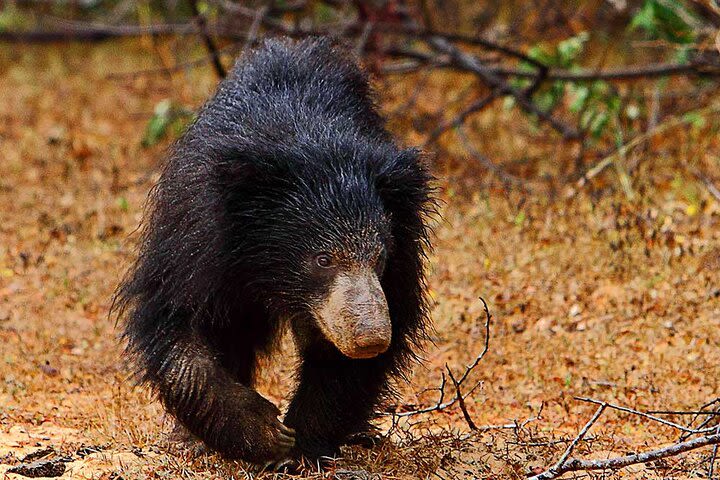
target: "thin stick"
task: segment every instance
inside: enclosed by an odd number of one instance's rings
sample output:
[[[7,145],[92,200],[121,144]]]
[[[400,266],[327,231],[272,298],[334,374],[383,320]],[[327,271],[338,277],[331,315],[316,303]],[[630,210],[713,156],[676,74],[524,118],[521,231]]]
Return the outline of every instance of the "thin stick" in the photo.
[[[160,67],[129,71],[127,72],[113,72],[106,75],[105,78],[111,80],[117,80],[127,78],[133,78],[145,75],[153,75],[163,73],[173,73],[203,65],[211,61],[211,54],[207,54],[200,58],[176,64],[169,67]],[[237,43],[231,43],[217,50],[220,52],[225,52],[237,46]]]
[[[488,95],[476,101],[449,121],[443,123],[433,130],[423,145],[426,147],[434,143],[442,134],[451,129],[455,128],[464,123],[469,116],[482,110],[489,106],[499,95],[497,91],[493,91]]]
[[[478,429],[476,425],[473,421],[468,411],[465,403],[465,399],[461,392],[461,386],[460,382],[456,380],[452,372],[446,364],[445,367],[448,374],[455,387],[456,391],[456,399],[459,405],[464,418],[467,424],[471,431],[475,431]]]
[[[227,73],[225,68],[222,64],[215,42],[207,31],[207,23],[205,17],[200,12],[198,7],[197,0],[189,0],[189,2],[191,9],[199,28],[201,36],[206,47],[211,56],[212,63],[216,73],[219,78],[225,78]]]
[[[714,467],[716,460],[718,452],[718,445],[716,444],[713,448],[712,454],[709,461],[708,474],[708,479],[711,480],[713,479],[714,469]],[[720,426],[719,424],[716,430],[716,434],[720,434]]]
[[[615,159],[628,153],[628,151],[650,139],[654,136],[677,126],[684,125],[690,121],[686,114],[682,116],[672,118],[659,125],[655,128],[635,137],[607,156],[590,169],[577,181],[576,186],[580,187],[584,186],[587,182],[596,176],[615,161]],[[720,104],[716,104],[691,112],[700,115],[704,115],[720,111]]]
[[[268,12],[270,7],[268,5],[264,5],[256,10],[253,20],[242,48],[242,53],[246,52],[248,48],[256,42],[258,32],[263,20]]]
[[[605,402],[595,411],[595,413],[580,431],[568,447],[554,466],[550,468],[550,472],[557,472],[561,470],[572,453],[585,436],[590,429],[598,420],[608,406]]]
[[[705,434],[714,431],[716,427],[698,429],[694,429],[675,423],[654,415],[618,405],[586,397],[573,397],[577,400],[600,405],[605,405],[609,408],[631,414],[640,416],[656,422],[679,430],[687,433],[698,434]]]
[[[716,201],[720,202],[720,190],[712,181],[709,177],[696,168],[693,168],[692,171],[694,175],[698,180],[702,182],[710,194],[714,197]]]

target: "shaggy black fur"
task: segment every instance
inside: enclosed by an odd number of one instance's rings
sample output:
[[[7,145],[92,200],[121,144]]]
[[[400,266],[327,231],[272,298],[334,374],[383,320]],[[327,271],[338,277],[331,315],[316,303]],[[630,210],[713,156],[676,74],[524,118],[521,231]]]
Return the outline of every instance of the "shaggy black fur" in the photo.
[[[142,381],[153,387],[166,408],[192,433],[224,456],[258,462],[302,455],[311,458],[334,455],[349,436],[367,429],[375,407],[392,392],[392,378],[405,372],[426,332],[426,309],[423,265],[427,242],[426,216],[432,207],[431,176],[419,160],[418,151],[400,149],[387,132],[373,102],[368,80],[346,52],[323,39],[299,41],[269,40],[239,63],[171,152],[159,182],[149,197],[149,210],[138,259],[117,292],[116,309],[126,317],[127,350]],[[309,307],[329,286],[309,273],[309,262],[318,251],[339,251],[360,263],[380,247],[388,253],[379,278],[387,300],[392,324],[392,344],[388,351],[372,359],[356,360],[345,357],[321,335]],[[283,423],[296,431],[295,448],[286,452],[278,409],[252,389],[256,356],[269,350],[283,325],[291,326],[301,354],[297,388]]]

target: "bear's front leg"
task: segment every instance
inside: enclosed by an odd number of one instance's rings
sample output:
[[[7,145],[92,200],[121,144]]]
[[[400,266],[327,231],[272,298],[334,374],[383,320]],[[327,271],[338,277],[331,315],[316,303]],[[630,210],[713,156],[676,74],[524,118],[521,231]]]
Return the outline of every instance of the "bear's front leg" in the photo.
[[[280,412],[276,406],[249,387],[234,380],[219,363],[209,346],[196,334],[176,335],[157,344],[146,352],[151,353],[146,360],[146,379],[153,385],[166,409],[195,436],[201,440],[209,447],[226,457],[261,463],[285,458],[294,445],[294,431],[286,426],[278,419]]]
[[[351,435],[370,430],[370,422],[375,409],[386,390],[389,361],[385,354],[371,359],[351,359],[338,352],[306,352],[299,373],[299,383],[284,420],[284,424],[296,430],[296,445],[292,453],[312,461],[325,457],[337,457],[339,448]]]

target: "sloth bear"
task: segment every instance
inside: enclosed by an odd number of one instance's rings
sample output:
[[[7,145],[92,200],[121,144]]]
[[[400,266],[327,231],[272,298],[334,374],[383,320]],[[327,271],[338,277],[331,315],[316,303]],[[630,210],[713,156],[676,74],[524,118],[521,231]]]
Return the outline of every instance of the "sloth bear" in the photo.
[[[388,133],[375,105],[367,77],[345,50],[325,39],[291,40],[268,40],[236,65],[185,133],[172,148],[159,181],[150,194],[138,259],[116,292],[114,308],[124,320],[127,354],[141,382],[150,386],[170,414],[197,439],[226,457],[260,463],[305,458],[314,460],[336,454],[349,437],[368,431],[374,410],[393,394],[394,380],[405,375],[428,331],[424,262],[429,247],[427,219],[434,209],[432,177],[415,149],[402,149]],[[253,389],[257,356],[270,353],[285,326],[291,330],[301,358],[293,397],[282,422],[279,409]]]

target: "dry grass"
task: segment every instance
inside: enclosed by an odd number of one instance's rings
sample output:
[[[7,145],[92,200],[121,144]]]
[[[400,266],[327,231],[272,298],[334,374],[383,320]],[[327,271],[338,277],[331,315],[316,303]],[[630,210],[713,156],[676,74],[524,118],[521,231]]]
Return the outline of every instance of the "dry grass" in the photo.
[[[554,199],[541,193],[527,198],[482,187],[476,171],[461,158],[458,145],[446,144],[449,154],[438,167],[444,202],[429,274],[436,334],[402,399],[403,405],[431,405],[437,392],[415,393],[437,385],[445,362],[458,372],[483,346],[481,295],[487,299],[494,317],[491,351],[472,375],[484,383],[467,405],[476,425],[502,424],[531,417],[543,404],[542,418],[518,430],[492,430],[472,435],[456,409],[402,423],[388,441],[372,449],[350,448],[337,470],[362,470],[391,478],[521,478],[534,469],[550,465],[564,449],[563,438],[572,437],[592,413],[593,408],[572,400],[575,395],[593,396],[642,409],[691,409],[720,395],[720,206],[682,167],[691,161],[718,172],[718,118],[709,118],[704,130],[680,129],[636,152],[641,166],[632,202],[621,193],[595,196],[584,190],[568,199],[562,187]],[[132,256],[132,233],[141,218],[144,198],[154,179],[162,146],[142,150],[140,142],[145,123],[156,102],[167,96],[195,106],[213,89],[214,80],[206,69],[168,79],[154,76],[110,82],[103,77],[108,71],[131,70],[151,65],[146,50],[134,44],[109,44],[99,47],[0,49],[0,362],[0,473],[8,469],[15,458],[47,446],[72,454],[82,443],[103,449],[68,464],[67,478],[244,478],[243,466],[213,456],[194,458],[168,444],[169,421],[144,389],[132,386],[120,360],[121,345],[108,314],[109,297]],[[676,440],[676,433],[629,416],[606,414],[577,453],[598,458]],[[515,158],[520,151],[551,156],[550,172],[571,154],[547,140],[527,145],[517,131],[495,126],[518,120],[490,111],[474,121],[482,140],[497,158]],[[428,86],[408,118],[424,119],[463,87],[439,74]],[[702,452],[684,460],[628,470],[633,478],[689,477],[704,467]],[[292,367],[290,360],[270,366],[260,389],[272,400],[284,406]],[[389,112],[408,94],[401,82],[385,90]],[[402,118],[392,123],[412,143],[420,139]],[[611,170],[600,182],[614,182]],[[337,478],[351,478],[350,473],[338,471]],[[389,428],[388,416],[379,425]]]

